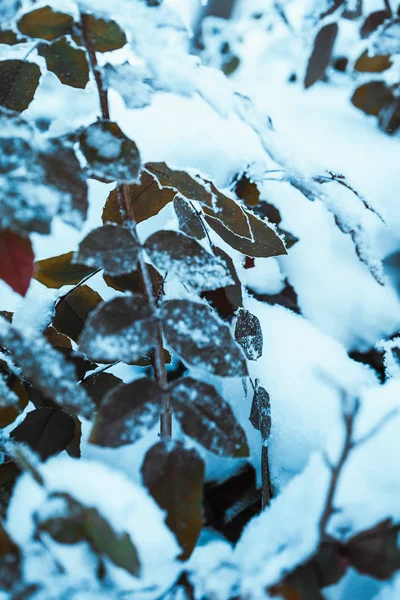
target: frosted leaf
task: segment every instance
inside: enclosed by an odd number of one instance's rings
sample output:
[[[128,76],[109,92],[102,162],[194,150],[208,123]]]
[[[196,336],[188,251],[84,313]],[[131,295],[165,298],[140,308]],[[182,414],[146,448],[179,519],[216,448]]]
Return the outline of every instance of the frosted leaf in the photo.
[[[84,389],[77,385],[77,377],[74,365],[65,359],[63,355],[52,347],[43,337],[38,337],[36,332],[25,331],[23,333],[11,327],[4,319],[0,318],[0,341],[11,353],[16,363],[21,369],[24,377],[40,390],[45,396],[54,400],[58,405],[75,414],[81,414],[87,418],[91,418],[94,408],[94,403],[87,395]]]
[[[233,339],[229,327],[215,315],[209,306],[185,300],[172,300],[164,305],[162,310],[163,326],[166,339],[171,348],[187,363],[196,367],[201,367],[210,372],[224,377],[242,377],[247,375],[247,368],[245,358],[240,348]]]
[[[145,244],[145,248],[151,259],[159,270],[166,272],[170,275],[176,276],[183,284],[187,285],[197,292],[228,286],[235,283],[226,264],[221,257],[213,256],[202,247],[198,242],[182,233],[173,231],[159,231],[148,238]]]
[[[140,158],[139,151],[134,141],[130,140],[121,130],[117,123],[103,120],[94,123],[84,130],[80,137],[80,148],[86,159],[95,177],[99,178],[108,182],[118,181],[128,183],[136,181],[139,175],[140,163]]]
[[[121,384],[107,393],[99,408],[89,442],[100,446],[117,447],[135,442],[156,425],[159,417],[162,394],[162,390],[151,378],[140,378],[127,385]]]
[[[137,264],[139,248],[138,243],[133,236],[129,228],[109,223],[90,232],[86,238],[80,244],[79,249],[74,258],[74,262],[78,263],[82,263],[90,267],[98,267],[104,269],[105,272],[111,275],[120,275],[129,273],[135,270]]]
[[[19,399],[15,392],[8,387],[5,379],[0,372],[0,408],[6,408],[10,406],[17,406],[19,402]]]
[[[270,397],[267,391],[264,387],[257,385],[253,398],[250,415],[249,419],[254,428],[260,431],[263,442],[266,442],[270,434],[271,428],[271,416]]]
[[[150,309],[144,296],[137,294],[132,296],[118,297],[102,304],[92,312],[87,320],[79,341],[79,349],[93,360],[106,363],[120,360],[130,363],[144,355],[153,348],[157,340],[157,322]]]
[[[248,457],[249,451],[244,431],[237,421],[230,406],[217,392],[214,387],[188,377],[178,381],[171,389],[171,396],[174,413],[179,421],[184,432],[212,452],[220,456],[231,457]]]
[[[391,23],[387,26],[381,31],[379,36],[374,40],[373,48],[376,53],[380,55],[389,55],[396,54],[400,53],[400,21]]]
[[[103,69],[105,84],[119,93],[123,100],[127,108],[132,109],[143,108],[149,105],[151,102],[153,91],[153,80],[151,75],[145,67],[136,65],[134,66],[128,63],[120,65],[115,65],[107,64]]]
[[[241,345],[248,360],[256,360],[261,357],[263,346],[263,337],[260,323],[257,317],[248,311],[240,308],[235,329],[235,340]]]

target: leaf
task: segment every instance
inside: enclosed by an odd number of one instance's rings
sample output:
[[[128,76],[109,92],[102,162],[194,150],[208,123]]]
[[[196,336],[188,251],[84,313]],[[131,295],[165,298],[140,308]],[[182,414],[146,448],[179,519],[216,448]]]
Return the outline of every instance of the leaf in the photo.
[[[208,181],[213,197],[213,208],[203,207],[204,212],[209,216],[216,218],[223,223],[224,226],[237,235],[246,238],[251,239],[252,236],[247,215],[237,202],[219,191],[212,182]]]
[[[392,524],[389,519],[380,523],[374,527],[351,538],[345,545],[344,552],[351,565],[360,573],[365,574],[380,580],[390,579],[394,573],[400,569],[400,549],[398,545],[399,533],[399,527]]]
[[[265,388],[259,385],[256,385],[253,398],[249,420],[255,429],[260,431],[263,442],[264,442],[269,438],[271,427],[271,418],[270,397]]]
[[[150,258],[158,269],[178,278],[181,282],[198,292],[204,290],[230,285],[234,283],[229,270],[226,264],[221,257],[215,257],[204,249],[198,242],[182,233],[174,231],[158,231],[147,239],[144,246]]]
[[[269,257],[287,254],[285,246],[281,239],[272,227],[271,227],[264,221],[258,218],[250,212],[246,211],[247,218],[252,231],[253,239],[251,240],[235,234],[224,226],[218,219],[208,216],[204,217],[210,226],[226,243],[246,256],[257,257]]]
[[[24,420],[16,428],[11,431],[10,435],[15,441],[25,443],[38,453],[42,460],[44,460],[66,449],[73,438],[75,427],[75,421],[70,415],[60,409],[48,408],[40,408],[27,413]]]
[[[180,230],[186,235],[195,239],[202,240],[206,235],[199,216],[186,199],[178,195],[174,199],[174,208],[178,221]]]
[[[3,428],[14,422],[17,417],[26,407],[28,405],[29,399],[26,387],[20,379],[8,369],[7,362],[0,360],[0,427]]]
[[[34,268],[34,256],[31,243],[29,238],[21,236],[9,230],[4,230],[0,232],[0,279],[4,280],[14,291],[23,296],[25,296],[30,284]]]
[[[382,72],[386,70],[392,66],[391,57],[387,55],[381,55],[369,56],[367,50],[359,57],[354,65],[354,69],[359,72],[376,72],[374,73]]]
[[[1,29],[0,32],[0,44],[11,45],[15,45],[22,42],[26,41],[25,38],[22,38],[17,35],[13,30],[9,29]]]
[[[40,80],[41,74],[40,68],[37,64],[15,59],[0,61],[0,79],[1,83],[0,92],[0,105],[17,112],[21,112],[27,108],[33,99]]]
[[[82,425],[80,420],[76,416],[74,417],[75,425],[72,441],[69,444],[65,449],[68,455],[72,458],[81,458],[81,447],[82,429]]]
[[[109,223],[90,232],[79,245],[79,248],[74,258],[74,262],[88,266],[100,268],[112,275],[122,275],[132,271],[136,268],[140,247],[138,241],[134,238],[130,229],[116,224]]]
[[[171,187],[188,199],[198,201],[212,208],[213,205],[211,192],[204,187],[201,183],[184,171],[179,171],[170,169],[165,162],[159,163],[146,163],[145,168],[148,171],[154,174],[162,186]]]
[[[49,288],[59,288],[65,285],[76,285],[89,274],[93,273],[98,269],[74,263],[72,261],[74,254],[71,250],[71,252],[35,262],[33,277],[44,285]]]
[[[222,318],[231,320],[234,316],[238,308],[242,306],[243,302],[242,291],[242,287],[231,257],[219,248],[214,246],[213,249],[216,256],[222,258],[226,264],[232,277],[234,284],[213,290],[202,292],[201,297],[206,299]]]
[[[127,220],[126,217],[124,208],[122,208],[121,203],[119,196],[119,192],[118,188],[116,188],[110,192],[103,209],[102,218],[103,224],[110,223],[114,223],[120,225],[124,225]]]
[[[17,583],[21,581],[22,572],[21,571],[21,565],[22,559],[20,550],[10,537],[7,532],[2,523],[0,521],[0,587],[2,591],[11,591]]]
[[[44,57],[46,64],[48,70],[55,74],[61,83],[76,88],[84,89],[89,81],[89,66],[87,60],[85,51],[79,48],[74,47],[66,38],[63,38],[50,44],[39,44],[37,49],[40,56]]]
[[[73,18],[71,15],[53,10],[49,5],[27,13],[26,13],[18,20],[17,25],[20,32],[32,38],[40,38],[50,41],[67,34],[72,30]]]
[[[92,399],[98,408],[106,394],[117,386],[122,384],[122,380],[111,373],[103,372],[102,371],[98,373],[90,374],[82,381],[81,385]]]
[[[315,39],[311,56],[308,63],[304,84],[306,89],[310,87],[323,76],[330,62],[332,52],[338,32],[338,27],[337,23],[329,23],[321,28],[318,32]]]
[[[60,544],[73,544],[86,539],[95,553],[106,556],[111,562],[135,576],[139,576],[141,568],[137,551],[128,533],[116,533],[96,508],[86,507],[67,494],[51,494],[49,507],[51,509],[51,502],[54,501],[54,515],[38,522],[38,529],[47,533]]]
[[[246,205],[250,206],[254,206],[260,203],[260,191],[259,191],[256,183],[250,180],[247,174],[243,173],[239,180],[236,181],[235,186],[235,192],[238,197],[244,201]]]
[[[174,413],[185,433],[194,439],[207,449],[220,456],[237,458],[250,456],[245,433],[239,424],[229,404],[217,392],[214,387],[188,377],[176,381],[171,389],[171,398]]]
[[[118,276],[112,276],[105,274],[103,274],[104,281],[111,287],[119,291],[129,291],[133,293],[141,293],[143,289],[143,284],[140,276],[137,270],[130,273]],[[163,285],[164,279],[151,264],[147,263],[147,268],[149,272],[153,290],[153,293],[156,299],[157,299],[163,295]]]
[[[88,186],[86,176],[78,160],[73,148],[67,146],[59,139],[53,139],[48,141],[47,147],[40,157],[41,163],[45,171],[45,179],[47,183],[61,194],[62,200],[59,211],[61,218],[67,223],[77,228],[81,227],[87,216],[88,206]]]
[[[87,14],[84,15],[85,21],[85,26],[87,30],[87,35],[91,42],[96,52],[109,52],[123,47],[127,42],[126,35],[120,27],[115,21],[98,18],[93,15]]]
[[[5,519],[7,515],[7,509],[11,499],[14,487],[21,472],[21,470],[17,464],[14,461],[10,461],[5,463],[0,464],[0,514],[2,519]],[[0,586],[2,582],[2,574],[0,577]],[[0,555],[2,546],[0,545]],[[2,571],[1,566],[0,571]]]
[[[205,469],[204,462],[194,448],[186,448],[182,442],[174,441],[160,441],[149,449],[145,456],[142,468],[142,476],[144,485],[148,488],[152,496],[162,509],[166,511],[166,522],[171,531],[175,534],[182,549],[181,559],[186,560],[191,554],[195,546],[203,524],[202,504],[203,484]]]
[[[362,16],[363,12],[363,0],[351,0],[346,3],[345,9],[342,14],[343,18],[351,20],[357,19]]]
[[[240,348],[233,339],[229,327],[216,316],[208,306],[187,300],[173,300],[166,303],[162,309],[163,328],[167,342],[183,361],[195,367],[201,367],[210,372],[223,377],[242,377],[247,376],[247,368],[245,358]]]
[[[153,315],[145,297],[139,294],[132,296],[118,297],[102,304],[90,315],[82,332],[79,342],[79,349],[93,360],[100,362],[112,362],[119,360],[129,363],[134,361],[152,349],[157,342],[157,322]]]
[[[140,154],[135,142],[128,138],[121,130],[117,123],[103,120],[99,120],[84,130],[80,137],[80,148],[88,163],[93,175],[105,181],[110,182],[116,181],[128,183],[135,182],[139,176],[140,164]]]
[[[362,39],[366,38],[378,28],[385,20],[390,19],[391,16],[388,10],[379,10],[371,13],[367,16],[360,29],[360,35]]]
[[[372,81],[362,85],[356,89],[351,99],[352,104],[369,115],[373,115],[377,116],[386,108],[391,104],[394,99],[393,94],[383,81]]]
[[[158,423],[162,398],[162,389],[151,379],[145,378],[135,380],[129,384],[123,384],[109,391],[100,405],[89,441],[94,444],[107,447],[117,447],[128,444],[132,444],[140,439]]]
[[[242,348],[248,360],[253,360],[255,361],[262,356],[263,344],[263,336],[260,322],[258,318],[247,310],[240,309],[238,313],[235,329],[235,338]]]
[[[102,301],[101,296],[87,285],[81,285],[70,292],[61,298],[56,306],[52,324],[58,331],[67,335],[76,342],[81,333],[87,319],[91,313]]]

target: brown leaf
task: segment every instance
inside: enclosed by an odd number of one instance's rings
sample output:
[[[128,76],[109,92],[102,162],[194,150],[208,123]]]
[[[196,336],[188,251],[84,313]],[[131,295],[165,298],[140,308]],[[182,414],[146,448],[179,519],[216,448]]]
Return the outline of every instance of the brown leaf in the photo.
[[[247,368],[244,354],[234,340],[229,327],[215,315],[208,306],[187,300],[173,300],[168,302],[163,306],[161,315],[163,322],[164,333],[168,344],[184,362],[196,367],[201,367],[210,372],[223,377],[242,377],[247,376]]]
[[[74,254],[73,252],[64,254],[39,261],[36,262],[34,268],[34,278],[49,288],[59,288],[65,285],[73,285],[77,284],[88,275],[97,271],[96,267],[89,267],[86,265],[77,264],[72,262]]]
[[[234,283],[235,284],[223,287],[213,290],[209,290],[200,294],[201,298],[205,298],[223,319],[232,320],[238,308],[242,306],[243,302],[242,291],[242,286],[237,274],[231,257],[219,248],[214,246],[213,248],[215,255],[221,257],[227,265]]]
[[[40,68],[37,64],[19,60],[13,59],[9,60],[0,61],[0,79],[1,83],[0,90],[0,105],[12,110],[21,112],[27,108],[33,99],[40,80],[41,74]]]
[[[180,230],[188,236],[200,240],[202,240],[206,235],[199,216],[186,199],[177,195],[174,199],[174,208],[178,221]]]
[[[162,162],[163,163],[147,163],[144,168],[154,174],[162,186],[171,187],[188,199],[198,201],[212,208],[213,205],[211,192],[200,182],[184,171],[178,171],[169,168],[166,163]]]
[[[27,13],[26,13],[18,20],[17,25],[20,32],[32,38],[40,38],[50,41],[71,32],[73,23],[73,18],[71,15],[53,10],[50,6],[45,6]]]
[[[247,215],[238,203],[234,200],[225,195],[216,188],[212,182],[207,182],[211,189],[213,196],[213,208],[203,207],[204,212],[208,215],[217,219],[227,228],[238,236],[250,239],[252,236]]]
[[[171,391],[171,395],[173,410],[184,432],[212,452],[220,456],[238,458],[250,455],[245,433],[239,424],[228,402],[223,399],[211,385],[187,377],[174,382]]]
[[[209,216],[205,217],[206,221],[221,238],[233,248],[246,256],[255,257],[267,257],[287,254],[284,244],[275,231],[264,221],[258,218],[250,212],[246,211],[247,218],[252,231],[253,239],[251,240],[238,235],[226,228],[219,220]]]
[[[75,427],[75,421],[70,415],[60,409],[48,408],[40,408],[27,413],[25,419],[16,428],[11,431],[10,435],[15,441],[25,443],[38,453],[42,460],[44,460],[62,451],[69,445],[73,438]]]
[[[121,379],[110,373],[101,371],[97,373],[90,374],[82,381],[81,386],[84,387],[87,393],[93,400],[97,407],[101,404],[106,394],[117,386],[123,383]]]
[[[140,378],[129,384],[122,384],[110,390],[106,395],[100,405],[89,441],[96,445],[108,447],[117,447],[136,442],[155,426],[158,421],[162,399],[162,391],[152,378]]]
[[[55,309],[55,313],[53,319],[53,325],[58,331],[67,335],[76,342],[89,315],[102,301],[101,296],[87,285],[81,285],[60,299]]]
[[[243,173],[239,180],[236,181],[235,186],[235,192],[238,197],[244,201],[246,205],[251,206],[257,205],[260,201],[260,193],[256,183],[250,180],[247,174]]]
[[[373,115],[378,116],[385,108],[389,107],[394,99],[393,93],[386,85],[384,81],[372,81],[362,85],[356,89],[351,99],[352,104],[369,115]]]
[[[15,291],[21,295],[24,296],[28,290],[33,273],[34,267],[34,256],[31,243],[29,238],[23,237],[9,230],[0,231],[0,279],[2,279]]]
[[[315,39],[312,53],[308,63],[304,84],[306,89],[311,86],[323,76],[330,62],[332,52],[338,31],[338,25],[334,22],[323,26],[318,32]]]
[[[81,242],[78,250],[74,257],[74,262],[95,268],[100,268],[112,275],[122,275],[130,272],[136,268],[140,248],[138,241],[134,238],[130,229],[127,227],[109,223],[91,231]]]
[[[133,293],[141,293],[143,289],[143,285],[138,271],[133,271],[133,272],[117,276],[111,276],[104,273],[103,278],[107,285],[119,291],[129,291]],[[164,279],[152,265],[148,263],[147,268],[149,272],[152,283],[153,293],[156,299],[163,295],[163,285]]]
[[[203,525],[202,501],[203,497],[203,484],[205,469],[204,462],[194,448],[186,448],[182,442],[174,441],[161,441],[150,448],[145,457],[142,467],[142,474],[143,482],[161,508],[167,512],[166,522],[168,526],[175,535],[182,549],[181,559],[186,560],[192,553]]]
[[[392,66],[391,57],[381,55],[369,56],[367,50],[359,57],[354,65],[354,70],[361,72],[376,72],[374,73],[382,72],[388,69]]]
[[[46,64],[48,70],[55,74],[62,83],[71,87],[84,89],[89,81],[89,67],[85,51],[72,45],[67,38],[62,38],[49,44],[39,44],[37,49],[40,56],[44,57]]]
[[[161,187],[155,177],[146,171],[142,171],[141,176],[141,180],[139,184],[132,184],[128,186],[129,200],[136,223],[140,223],[156,215],[176,197],[176,191],[167,187]],[[113,190],[110,195],[116,193]],[[115,205],[117,199],[113,200]]]
[[[229,285],[234,283],[229,270],[224,260],[209,253],[198,242],[182,233],[174,231],[167,231],[163,230],[155,233],[148,238],[144,244],[147,254],[158,269],[178,278],[181,282],[197,292]]]
[[[136,360],[152,349],[157,342],[157,323],[144,296],[138,294],[133,296],[118,297],[102,304],[91,314],[84,327],[79,342],[79,349],[94,361],[107,363],[121,360],[130,363]]]
[[[127,41],[125,33],[115,21],[103,19],[90,14],[85,15],[85,26],[87,29],[87,35],[93,45],[95,51],[100,52],[109,52],[123,47]]]
[[[379,10],[373,12],[368,15],[361,27],[360,32],[361,38],[365,39],[379,27],[385,21],[391,17],[389,11],[385,10]]]

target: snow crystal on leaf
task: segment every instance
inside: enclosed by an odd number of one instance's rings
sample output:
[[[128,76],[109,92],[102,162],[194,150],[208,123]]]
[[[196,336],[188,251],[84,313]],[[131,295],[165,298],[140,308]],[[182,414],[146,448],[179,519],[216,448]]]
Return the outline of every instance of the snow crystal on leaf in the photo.
[[[18,397],[13,390],[10,389],[7,385],[4,377],[0,373],[0,408],[5,408],[5,407],[17,405],[19,401]]]

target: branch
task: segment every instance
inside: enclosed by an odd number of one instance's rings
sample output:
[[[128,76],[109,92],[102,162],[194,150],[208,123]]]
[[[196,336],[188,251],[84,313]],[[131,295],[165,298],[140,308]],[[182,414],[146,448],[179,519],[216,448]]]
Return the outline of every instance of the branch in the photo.
[[[163,338],[161,324],[157,319],[157,342],[151,354],[153,368],[155,378],[158,384],[163,391],[163,400],[162,411],[160,417],[160,433],[162,438],[167,438],[172,436],[172,417],[166,369],[164,358]],[[95,51],[89,33],[87,22],[87,15],[83,14],[81,16],[82,33],[89,60],[91,70],[93,74],[97,86],[102,118],[105,120],[110,120],[110,114],[107,90],[104,88],[100,69],[99,68]],[[140,249],[138,261],[138,270],[141,289],[147,300],[152,313],[157,317],[157,308],[155,299],[153,293],[152,283],[148,267],[144,259],[143,251]],[[129,186],[118,182],[117,187],[120,204],[124,207],[130,223],[131,232],[134,238],[139,241],[137,233],[136,224],[129,196]]]

